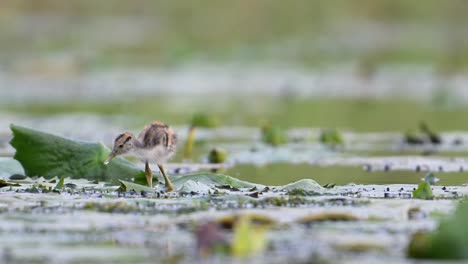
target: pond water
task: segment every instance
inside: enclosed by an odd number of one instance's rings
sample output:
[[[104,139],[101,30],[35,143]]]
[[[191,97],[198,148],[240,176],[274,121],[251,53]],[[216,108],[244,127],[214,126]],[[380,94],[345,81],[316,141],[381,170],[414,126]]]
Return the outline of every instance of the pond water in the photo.
[[[347,132],[343,133],[346,143],[343,148],[332,149],[318,142],[320,128],[305,128],[284,130],[291,142],[274,148],[260,142],[260,129],[249,127],[222,127],[210,129],[203,128],[197,129],[193,156],[190,162],[181,163],[188,131],[188,126],[174,126],[179,138],[177,157],[168,165],[169,171],[195,171],[201,168],[209,168],[207,156],[211,149],[218,148],[226,150],[228,155],[226,163],[221,165],[226,173],[240,179],[267,185],[281,185],[306,178],[311,178],[322,184],[332,183],[341,185],[353,182],[362,184],[383,183],[410,183],[417,184],[428,171],[439,172],[438,177],[442,179],[441,185],[457,185],[468,183],[463,171],[468,169],[468,160],[460,158],[468,152],[468,133],[459,132],[441,133],[444,143],[436,146],[429,144],[412,146],[404,143],[402,134],[385,132]],[[74,139],[95,142],[102,142],[110,147],[114,137],[123,131],[131,131],[138,132],[138,127],[132,124],[131,118],[123,116],[106,117],[98,115],[66,114],[57,116],[0,115],[0,156],[12,157],[15,151],[7,142],[12,138],[8,126],[12,123],[19,124]],[[427,152],[434,153],[429,156],[419,156]],[[460,140],[461,144],[452,144],[456,140]],[[79,123],[79,129],[75,126]]]
[[[430,248],[435,236],[430,235],[458,212],[468,192],[468,121],[468,64],[467,5],[462,1],[374,1],[251,1],[98,1],[2,1],[0,14],[0,263],[71,263],[325,263],[427,263],[409,258],[410,241],[432,252],[452,253],[456,251],[467,259],[466,215],[444,226],[451,232],[442,235],[442,250]],[[133,157],[117,158],[104,167],[103,162],[116,136],[125,131],[137,133],[154,119],[170,124],[178,136],[178,153],[165,167],[177,191],[167,192],[158,170],[153,171],[155,187],[142,186],[144,164]],[[209,163],[209,156],[212,150],[227,154],[224,161]],[[64,137],[70,141],[22,128],[17,125]],[[189,127],[196,128],[191,142]]]
[[[168,194],[161,190],[155,194],[131,191],[117,192],[117,187],[80,180],[65,179],[65,189],[52,194],[49,189],[56,185],[57,179],[51,183],[41,178],[12,181],[22,186],[3,187],[0,192],[0,246],[3,250],[1,258],[9,263],[102,263],[146,263],[151,262],[186,263],[208,262],[291,263],[317,262],[330,263],[374,263],[383,257],[391,263],[413,263],[405,257],[410,235],[417,231],[430,231],[437,228],[438,219],[451,213],[457,204],[457,199],[468,193],[464,170],[468,162],[459,156],[467,152],[465,144],[468,135],[462,132],[441,133],[444,144],[436,146],[429,144],[413,146],[404,143],[402,134],[395,132],[344,132],[345,146],[338,148],[331,148],[318,142],[321,128],[291,128],[284,131],[289,143],[275,147],[262,143],[259,128],[238,126],[197,129],[192,161],[183,161],[184,144],[187,139],[188,125],[173,127],[179,134],[179,155],[166,167],[174,181],[187,173],[217,171],[245,181],[260,184],[258,188],[234,188],[228,185],[202,187],[204,183],[188,180],[181,189],[182,193]],[[110,146],[114,137],[122,131],[139,131],[130,117],[73,114],[38,116],[17,114],[0,116],[0,153],[7,159],[16,152],[8,143],[12,135],[8,128],[9,123],[20,124],[75,139],[103,143]],[[197,233],[212,222],[225,223],[223,219],[243,217],[270,224],[250,227],[250,235],[257,234],[263,243],[261,249],[243,258],[232,258],[230,253],[201,254],[200,248],[205,246]],[[429,170],[435,172],[440,181],[432,189],[437,200],[418,200],[413,198],[413,192]],[[236,221],[230,227],[216,228],[215,234],[232,250],[239,227]],[[222,164],[208,164],[207,153],[215,147],[227,150],[227,161]],[[286,187],[295,182],[301,186],[303,178],[318,181],[307,187]],[[143,164],[131,158],[141,169]],[[198,190],[183,194],[184,190]],[[453,145],[454,139],[462,142]]]

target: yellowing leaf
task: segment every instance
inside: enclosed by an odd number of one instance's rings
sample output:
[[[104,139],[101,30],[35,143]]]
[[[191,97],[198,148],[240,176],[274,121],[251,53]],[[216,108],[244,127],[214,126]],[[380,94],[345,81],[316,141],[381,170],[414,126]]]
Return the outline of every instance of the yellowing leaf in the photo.
[[[233,256],[243,257],[248,256],[262,252],[266,248],[267,242],[266,244],[265,229],[263,228],[254,226],[251,222],[250,217],[246,216],[241,216],[241,217],[234,227],[234,236],[233,241],[231,247],[231,251]]]

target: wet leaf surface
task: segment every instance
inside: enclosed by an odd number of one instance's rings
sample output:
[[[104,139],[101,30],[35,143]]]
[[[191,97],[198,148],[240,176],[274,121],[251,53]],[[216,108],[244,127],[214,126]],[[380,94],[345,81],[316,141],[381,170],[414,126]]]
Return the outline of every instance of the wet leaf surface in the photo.
[[[317,195],[324,194],[326,189],[319,185],[318,183],[311,179],[304,179],[296,182],[285,185],[286,186],[279,187],[280,190],[285,191],[291,194],[292,193],[300,194],[305,195]]]
[[[214,190],[221,185],[221,189],[230,189],[235,188],[239,189],[243,188],[264,187],[263,185],[256,184],[244,181],[239,180],[230,176],[220,174],[202,173],[198,173],[196,174],[191,174],[180,176],[175,177],[172,182],[176,190],[181,190],[185,192],[196,192],[205,193],[210,190]]]
[[[141,170],[131,163],[121,158],[116,158],[107,166],[102,163],[110,151],[101,144],[74,141],[50,134],[23,127],[12,125],[11,128],[14,136],[10,143],[16,150],[14,158],[20,162],[25,171],[27,176],[42,176],[47,178],[51,178],[56,176],[61,177],[84,178],[91,180],[97,180],[108,181],[116,183],[120,179],[139,179],[144,178]]]
[[[118,181],[120,181],[120,185],[117,191],[122,192],[128,192],[132,191],[140,193],[142,192],[151,193],[155,193],[156,191],[156,190],[147,186],[142,185],[134,183],[121,180]]]

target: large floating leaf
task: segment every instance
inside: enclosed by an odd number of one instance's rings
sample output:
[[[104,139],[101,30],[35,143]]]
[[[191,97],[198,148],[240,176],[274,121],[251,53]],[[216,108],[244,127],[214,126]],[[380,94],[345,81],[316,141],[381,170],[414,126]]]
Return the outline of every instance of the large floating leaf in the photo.
[[[178,188],[176,187],[179,192],[185,193],[189,193],[193,192],[198,193],[209,193],[214,188],[212,188],[206,184],[197,181],[191,180],[189,180],[184,183]]]
[[[172,182],[177,191],[188,192],[206,193],[211,190],[220,189],[226,190],[229,189],[250,189],[254,187],[259,190],[265,188],[264,185],[252,183],[245,181],[239,180],[230,176],[221,174],[203,173],[199,173],[195,174],[191,174],[173,178]],[[293,183],[282,186],[273,187],[281,191],[297,193],[299,192],[305,195],[314,195],[326,193],[328,191],[312,179],[304,179]]]
[[[309,195],[316,194],[322,194],[327,190],[315,181],[311,179],[303,179],[298,181],[297,181],[280,187],[280,190],[290,192],[299,192],[297,191],[303,192]]]
[[[259,188],[263,188],[265,186],[244,181],[239,180],[235,178],[225,175],[221,174],[203,173],[199,173],[195,174],[190,174],[178,177],[172,180],[174,187],[178,190],[200,192],[205,192],[218,186],[229,186],[235,188],[251,188],[255,187]]]
[[[155,193],[156,191],[156,190],[150,187],[134,183],[121,180],[120,181],[120,185],[118,189],[118,191],[125,191],[123,192],[130,191],[140,192]]]
[[[24,174],[24,170],[19,162],[11,158],[0,158],[0,178],[4,178],[9,177],[14,174]]]
[[[60,177],[83,178],[91,180],[110,181],[116,184],[118,179],[130,180],[135,179],[139,181],[144,178],[144,172],[139,169],[130,162],[118,157],[114,159],[106,166],[103,162],[110,151],[103,145],[96,143],[80,142],[74,141],[50,134],[19,126],[11,125],[11,129],[14,137],[10,143],[17,150],[14,158],[20,162],[28,176],[44,176],[45,178]]]

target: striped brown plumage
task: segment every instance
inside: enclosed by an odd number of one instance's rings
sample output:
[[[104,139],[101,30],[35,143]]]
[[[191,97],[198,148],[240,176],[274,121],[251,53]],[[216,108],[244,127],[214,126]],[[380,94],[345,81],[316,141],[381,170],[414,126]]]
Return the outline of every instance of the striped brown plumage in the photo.
[[[142,130],[138,136],[139,141],[143,144],[144,148],[152,148],[158,145],[161,145],[169,149],[169,151],[175,151],[175,147],[177,143],[177,137],[173,130],[167,125],[158,121],[156,121],[146,126],[143,130]]]
[[[127,132],[121,134],[116,137],[112,151],[104,162],[104,164],[108,164],[110,160],[119,155],[132,154],[136,156],[141,160],[145,162],[145,173],[148,185],[151,187],[153,178],[149,163],[153,162],[157,164],[165,180],[166,186],[168,191],[174,190],[174,187],[165,172],[163,167],[163,163],[167,162],[175,153],[176,150],[177,138],[174,132],[170,127],[163,123],[158,121],[155,121],[145,127],[140,133],[137,138],[131,133]]]

